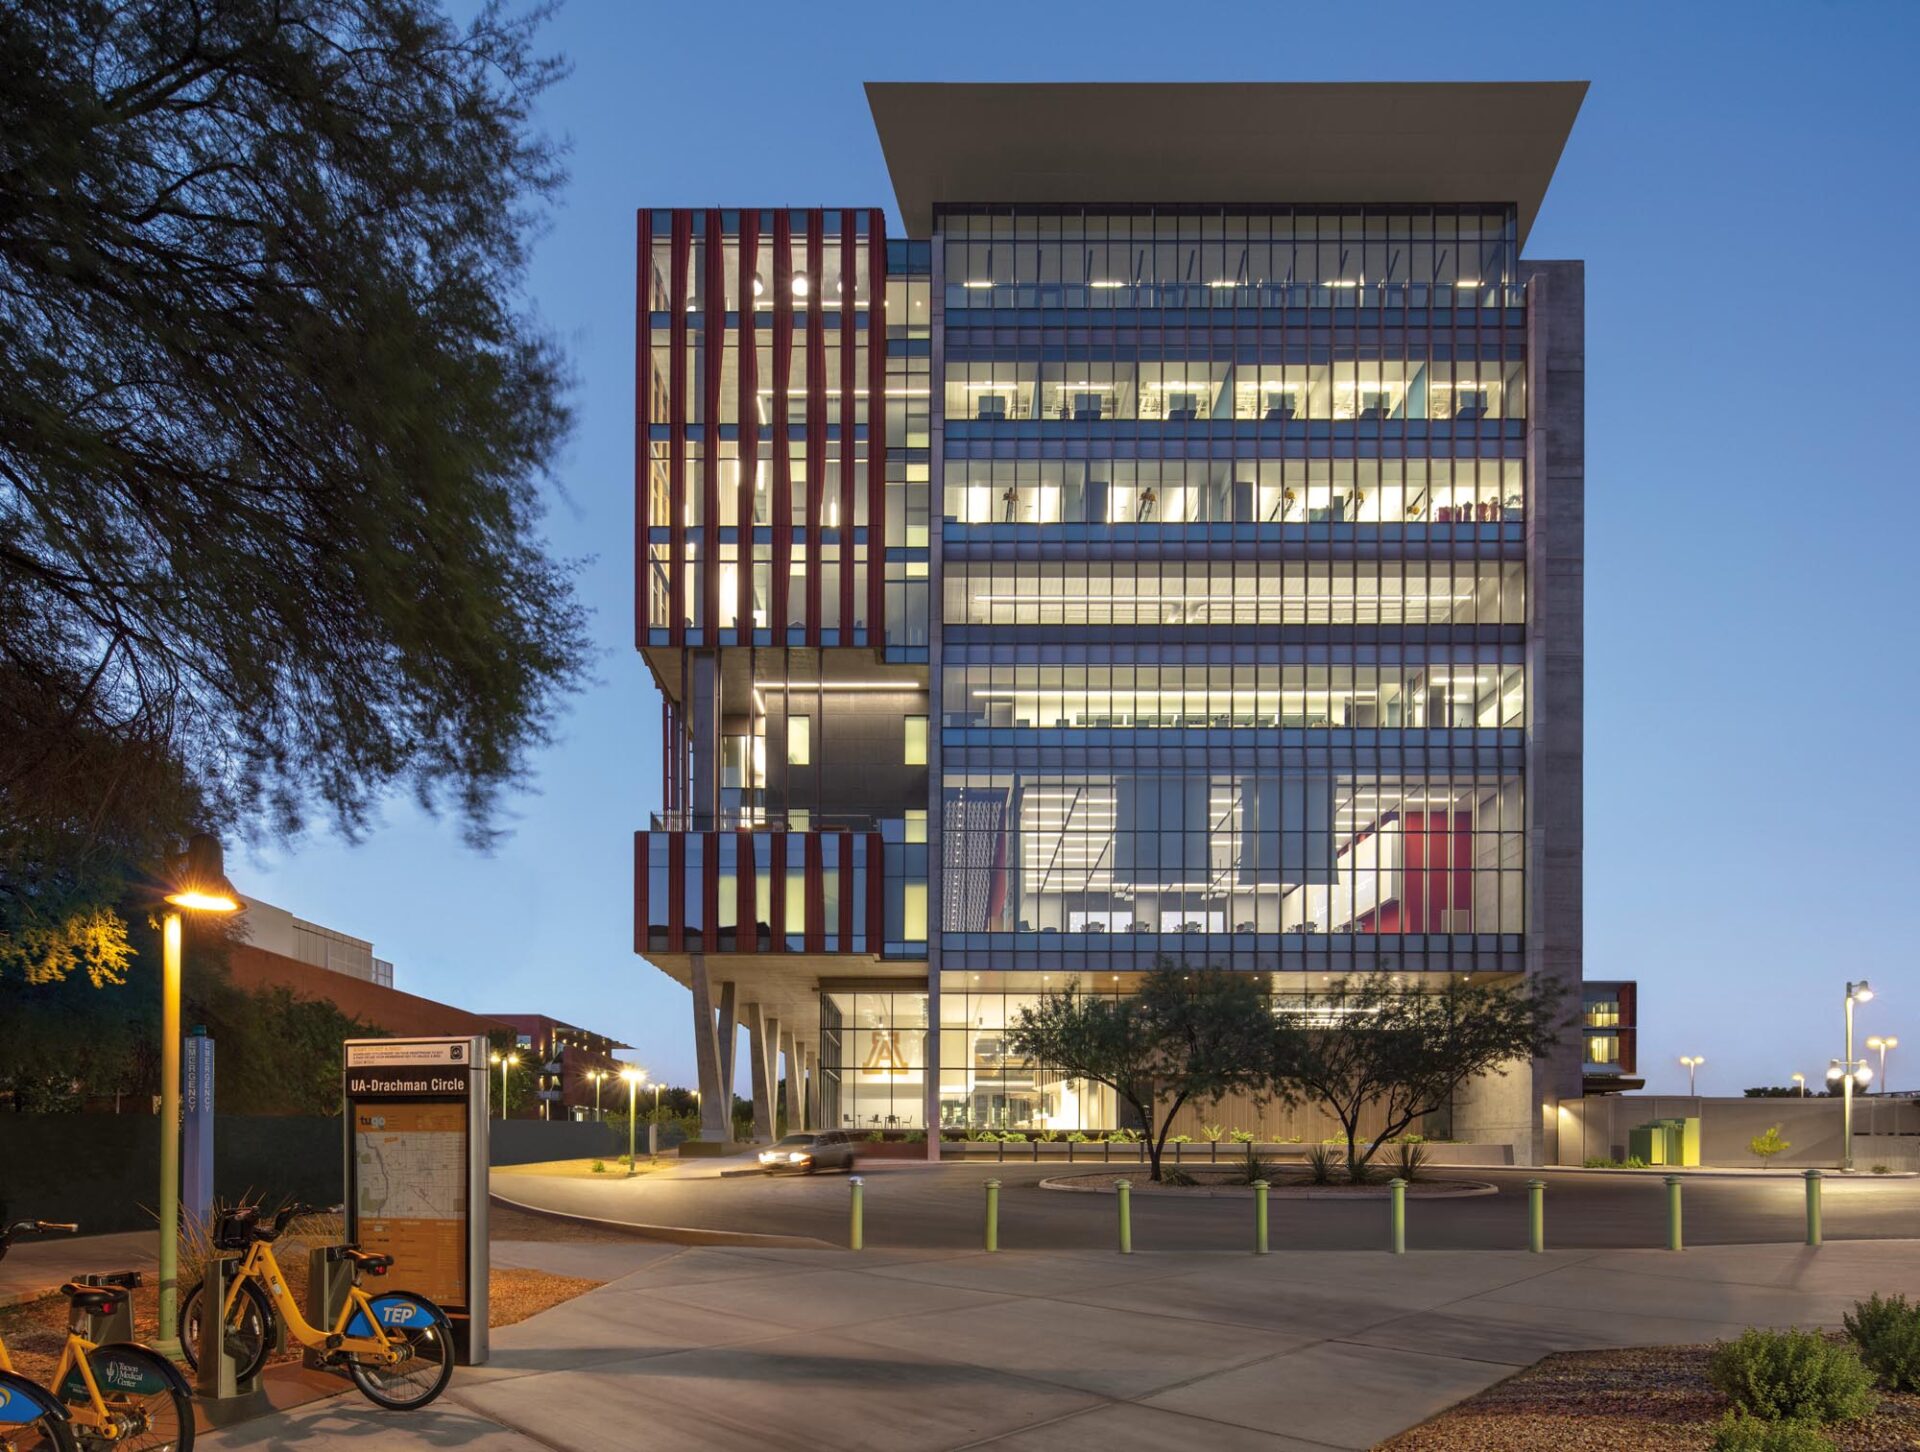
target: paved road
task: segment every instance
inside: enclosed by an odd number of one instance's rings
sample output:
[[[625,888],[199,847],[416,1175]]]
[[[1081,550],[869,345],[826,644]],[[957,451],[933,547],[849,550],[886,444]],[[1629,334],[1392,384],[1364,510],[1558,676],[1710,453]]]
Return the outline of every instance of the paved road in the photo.
[[[956,1249],[979,1244],[985,1179],[1002,1180],[1001,1241],[1006,1248],[1057,1250],[1100,1248],[1110,1243],[1115,1214],[1113,1197],[1041,1190],[1037,1181],[1062,1169],[1008,1163],[879,1168],[865,1173],[866,1243],[878,1249]],[[1511,1249],[1526,1244],[1526,1179],[1547,1181],[1547,1234],[1550,1247],[1647,1248],[1665,1244],[1665,1187],[1657,1175],[1461,1169],[1441,1176],[1482,1179],[1499,1187],[1495,1196],[1409,1203],[1408,1244],[1413,1249]],[[845,1243],[849,1192],[844,1175],[687,1181],[652,1178],[603,1182],[520,1175],[494,1178],[494,1192],[524,1204],[611,1220],[816,1238],[836,1245]],[[1684,1187],[1684,1224],[1690,1245],[1796,1241],[1804,1232],[1804,1186],[1798,1178],[1714,1178],[1689,1176]],[[1235,1250],[1246,1244],[1253,1215],[1250,1200],[1134,1195],[1134,1239],[1141,1250]],[[1868,1177],[1825,1180],[1825,1235],[1830,1240],[1920,1236],[1920,1179]],[[1271,1241],[1276,1249],[1377,1249],[1388,1234],[1385,1202],[1304,1201],[1273,1199]]]
[[[1557,1349],[1697,1342],[1734,1335],[1748,1325],[1831,1325],[1866,1290],[1920,1291],[1920,1241],[1903,1243],[1706,1247],[1680,1257],[1657,1251],[1351,1253],[1199,1254],[1082,1252],[830,1251],[648,1247],[620,1280],[494,1335],[490,1365],[458,1371],[444,1400],[420,1414],[380,1413],[353,1394],[206,1436],[205,1452],[549,1452],[562,1448],[636,1447],[673,1452],[1110,1452],[1200,1446],[1215,1452],[1345,1452],[1368,1447]],[[592,1245],[569,1250],[626,1252],[634,1247]]]

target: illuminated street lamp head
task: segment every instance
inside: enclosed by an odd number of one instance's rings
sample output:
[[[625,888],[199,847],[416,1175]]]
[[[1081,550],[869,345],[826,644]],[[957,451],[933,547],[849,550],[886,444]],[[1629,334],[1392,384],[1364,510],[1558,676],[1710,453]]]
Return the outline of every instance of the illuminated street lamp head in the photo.
[[[165,895],[165,900],[172,905],[194,911],[226,914],[240,911],[242,906],[238,892],[224,873],[222,848],[218,838],[210,833],[195,833],[190,837],[186,851],[173,874],[171,889]]]
[[[502,1061],[502,1055],[497,1051],[490,1053],[490,1062],[497,1065]]]
[[[629,1065],[620,1069],[619,1076],[622,1081],[634,1085],[644,1082],[646,1075],[644,1070]]]
[[[1848,992],[1852,1000],[1856,1002],[1864,1002],[1869,1001],[1875,996],[1868,982],[1862,981],[1858,983],[1849,983]]]

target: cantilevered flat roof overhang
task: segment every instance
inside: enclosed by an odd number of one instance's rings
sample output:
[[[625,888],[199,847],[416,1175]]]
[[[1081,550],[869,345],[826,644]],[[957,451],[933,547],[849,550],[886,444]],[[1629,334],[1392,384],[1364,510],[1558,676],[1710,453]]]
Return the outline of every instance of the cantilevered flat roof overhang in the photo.
[[[865,86],[908,235],[929,237],[936,204],[1072,204],[1513,203],[1524,244],[1587,89],[1587,82],[1341,83],[869,83]]]

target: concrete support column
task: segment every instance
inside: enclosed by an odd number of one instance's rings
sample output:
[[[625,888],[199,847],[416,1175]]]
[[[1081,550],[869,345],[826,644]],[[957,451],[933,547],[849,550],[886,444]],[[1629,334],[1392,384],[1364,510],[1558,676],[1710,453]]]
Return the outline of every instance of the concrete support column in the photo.
[[[693,954],[690,960],[690,969],[698,1085],[700,1091],[701,1141],[723,1142],[730,1137],[730,1109],[721,1090],[718,1046],[716,1041],[713,996],[703,954]]]
[[[819,1064],[817,1050],[809,1049],[804,1054],[807,1079],[806,1090],[806,1113],[807,1127],[811,1130],[818,1130],[826,1127],[821,1124],[821,1102]]]
[[[781,1094],[779,1081],[781,1030],[781,1020],[768,1013],[763,1024],[766,1066],[768,1135],[777,1139],[781,1105]]]
[[[690,740],[691,767],[687,807],[692,830],[707,831],[718,829],[721,740],[721,711],[719,661],[716,652],[695,653],[690,662],[690,696],[685,713]]]
[[[773,1137],[773,1111],[771,1069],[768,1042],[769,1024],[758,1002],[745,1005],[743,1017],[749,1035],[749,1060],[752,1108],[752,1134],[754,1139],[770,1141]]]
[[[719,1066],[720,1096],[726,1107],[726,1114],[730,1124],[734,1091],[738,1033],[737,984],[731,980],[721,984],[717,1012],[716,1039]]]
[[[804,1072],[798,1040],[791,1030],[784,1030],[781,1036],[781,1046],[785,1061],[785,1104],[788,1133],[798,1132],[804,1128],[803,1086],[802,1081]]]

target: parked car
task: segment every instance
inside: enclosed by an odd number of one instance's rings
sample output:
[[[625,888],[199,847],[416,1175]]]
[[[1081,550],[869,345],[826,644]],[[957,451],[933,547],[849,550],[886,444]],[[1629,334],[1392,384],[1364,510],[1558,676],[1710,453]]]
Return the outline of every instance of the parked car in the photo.
[[[852,1170],[854,1161],[854,1144],[845,1131],[824,1131],[816,1133],[799,1133],[787,1135],[758,1156],[760,1164],[771,1172],[792,1172],[811,1173],[820,1169],[838,1168]]]

